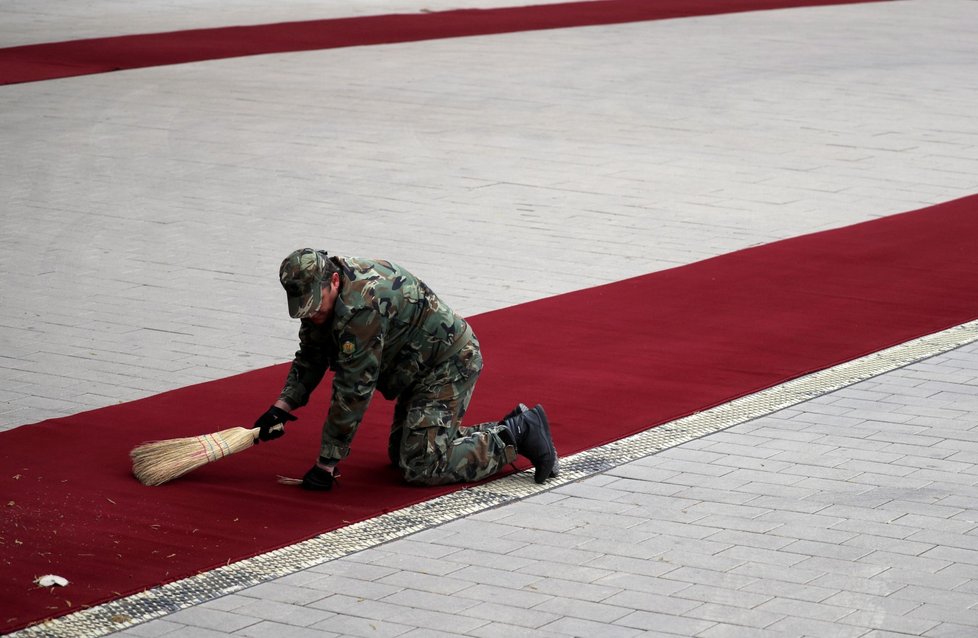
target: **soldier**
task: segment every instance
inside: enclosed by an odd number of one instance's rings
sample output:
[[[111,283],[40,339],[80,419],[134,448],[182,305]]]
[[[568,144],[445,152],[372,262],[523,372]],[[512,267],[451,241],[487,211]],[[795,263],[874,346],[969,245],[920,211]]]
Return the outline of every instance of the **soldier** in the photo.
[[[280,266],[280,280],[287,293],[290,316],[301,319],[298,348],[279,398],[256,422],[262,442],[283,436],[285,422],[297,419],[290,411],[305,405],[329,367],[335,372],[329,409],[323,427],[320,457],[303,478],[302,487],[313,490],[330,490],[337,474],[337,464],[350,453],[350,445],[375,389],[388,399],[396,401],[387,454],[409,483],[430,485],[481,480],[494,474],[521,453],[535,466],[535,482],[541,483],[558,473],[558,459],[543,406],[529,409],[521,403],[500,421],[465,427],[460,425],[483,365],[478,341],[467,322],[448,307],[424,283],[402,267],[387,261],[330,256],[326,252],[305,247],[290,254]]]

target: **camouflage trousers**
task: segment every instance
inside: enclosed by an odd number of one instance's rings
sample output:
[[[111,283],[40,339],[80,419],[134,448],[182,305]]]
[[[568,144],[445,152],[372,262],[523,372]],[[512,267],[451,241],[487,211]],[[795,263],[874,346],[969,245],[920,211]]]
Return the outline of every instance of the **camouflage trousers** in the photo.
[[[478,340],[474,337],[456,354],[432,370],[409,389],[396,402],[388,449],[391,462],[400,468],[407,482],[425,485],[478,481],[490,476],[515,459],[515,450],[501,439],[498,432],[501,427],[497,421],[467,427],[461,424],[483,364]]]

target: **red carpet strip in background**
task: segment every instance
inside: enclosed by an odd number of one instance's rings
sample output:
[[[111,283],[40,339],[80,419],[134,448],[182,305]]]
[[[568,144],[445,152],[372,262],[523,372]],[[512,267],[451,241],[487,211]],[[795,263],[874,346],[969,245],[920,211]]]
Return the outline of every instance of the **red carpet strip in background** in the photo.
[[[318,20],[249,26],[198,29],[164,33],[131,35],[19,46],[0,49],[0,84],[29,82],[121,70],[243,56],[415,41],[443,38],[642,21],[748,11],[879,1],[884,0],[597,0],[562,4],[484,9],[469,9],[417,14],[401,14]]]
[[[569,455],[881,349],[978,318],[978,195],[921,210],[749,249],[686,266],[476,316],[471,320],[484,347],[486,366],[471,406],[468,423],[497,419],[519,401],[546,404],[560,454]],[[128,450],[146,440],[196,434],[252,422],[280,389],[287,367],[276,366],[119,405],[0,433],[0,506],[0,633],[290,544],[451,491],[447,488],[414,488],[403,485],[385,459],[391,404],[377,398],[358,434],[341,483],[331,494],[310,493],[276,484],[276,474],[295,476],[313,462],[328,394],[326,383],[283,438],[210,465],[167,486],[143,488],[129,475]],[[31,582],[47,572],[70,579],[68,588],[41,589]],[[588,266],[599,273],[603,263],[597,259]]]

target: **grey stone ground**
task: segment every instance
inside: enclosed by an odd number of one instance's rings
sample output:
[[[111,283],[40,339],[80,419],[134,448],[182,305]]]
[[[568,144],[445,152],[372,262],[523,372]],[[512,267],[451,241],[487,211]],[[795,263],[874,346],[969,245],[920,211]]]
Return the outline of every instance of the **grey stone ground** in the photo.
[[[236,59],[0,87],[0,202],[0,430],[126,400],[286,360],[294,348],[295,324],[286,318],[275,272],[280,257],[299,245],[316,244],[340,253],[389,257],[410,266],[466,315],[698,260],[748,246],[978,193],[978,3],[971,0],[908,0],[900,2],[787,10]],[[978,347],[968,346],[521,502],[471,516],[129,629],[129,636],[517,636],[978,636]],[[313,13],[311,3],[195,3],[172,7],[104,1],[89,3],[6,3],[0,7],[0,40],[4,45],[114,33],[416,10],[405,2],[333,3],[326,13]]]

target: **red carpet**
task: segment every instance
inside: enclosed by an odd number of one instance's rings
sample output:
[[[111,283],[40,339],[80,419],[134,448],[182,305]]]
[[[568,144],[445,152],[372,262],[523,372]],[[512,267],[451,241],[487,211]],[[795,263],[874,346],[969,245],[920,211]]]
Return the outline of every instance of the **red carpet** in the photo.
[[[682,267],[480,315],[471,320],[484,346],[487,366],[470,409],[470,422],[497,418],[517,401],[545,403],[551,416],[558,450],[568,455],[861,355],[978,318],[978,199],[978,195],[922,210],[753,248]],[[404,487],[384,459],[390,404],[376,400],[357,438],[340,486],[331,494],[313,494],[276,484],[275,474],[296,475],[314,460],[328,386],[304,409],[286,437],[206,467],[168,486],[143,488],[129,474],[127,451],[142,441],[211,431],[253,421],[279,389],[287,368],[277,366],[136,401],[0,433],[2,516],[0,520],[0,633],[272,549],[449,491]],[[36,575],[61,574],[72,582],[68,588],[49,591],[31,585]]]
[[[641,21],[759,10],[880,1],[884,0],[595,0],[561,4],[358,17],[248,26],[200,29],[175,32],[98,38],[0,48],[0,84],[21,83],[120,70],[242,56],[416,41],[431,39]]]

